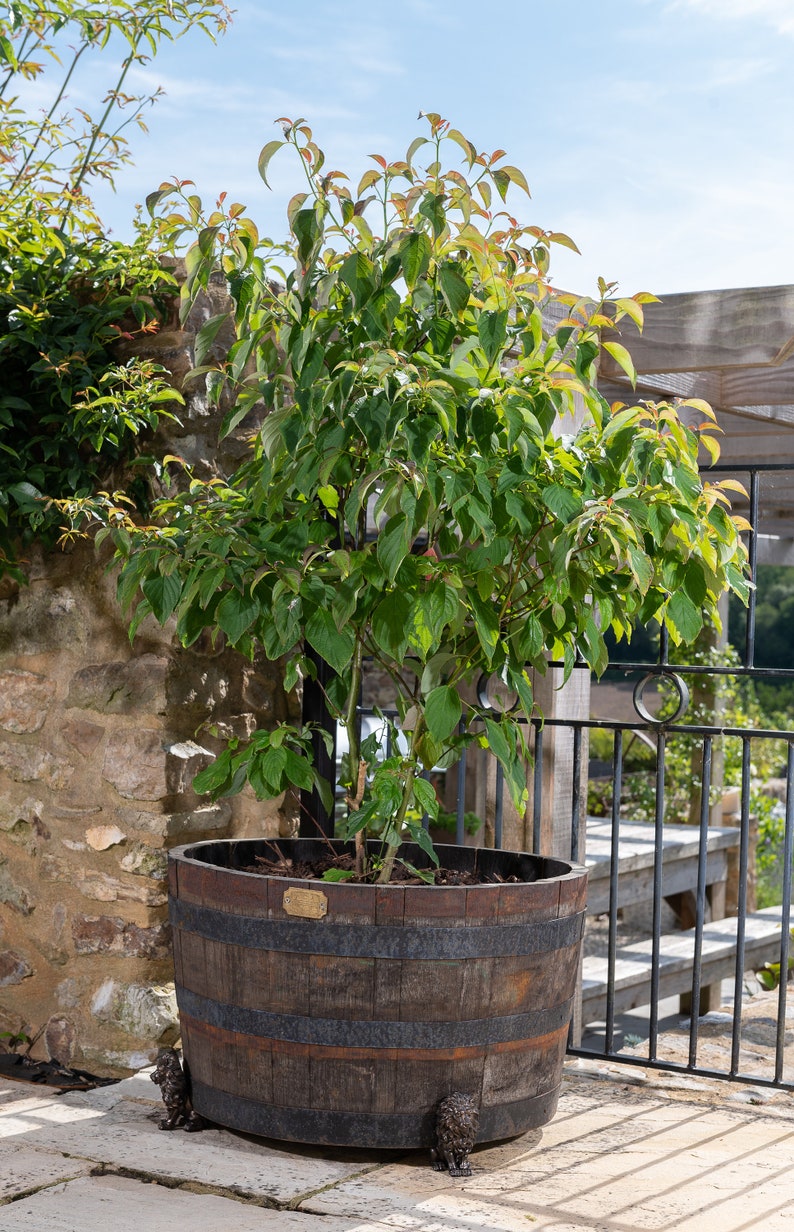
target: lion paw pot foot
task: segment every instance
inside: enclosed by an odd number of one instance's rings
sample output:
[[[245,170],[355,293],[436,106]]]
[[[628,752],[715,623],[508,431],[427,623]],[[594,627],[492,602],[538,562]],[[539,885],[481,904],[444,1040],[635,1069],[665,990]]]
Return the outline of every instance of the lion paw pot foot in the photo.
[[[449,846],[438,849],[443,865],[502,880],[468,886],[367,885],[292,879],[246,872],[259,855],[272,858],[272,845],[263,840],[227,840],[193,844],[173,850],[170,857],[171,913],[183,1048],[190,1068],[194,1111],[212,1122],[249,1133],[308,1144],[405,1149],[435,1146],[436,1109],[451,1091],[469,1091],[479,1110],[478,1144],[508,1138],[548,1123],[556,1110],[577,977],[586,899],[586,870],[569,862],[526,854]],[[280,851],[297,862],[324,856],[327,843],[303,839],[278,842]],[[423,853],[411,847],[405,857],[418,865]]]

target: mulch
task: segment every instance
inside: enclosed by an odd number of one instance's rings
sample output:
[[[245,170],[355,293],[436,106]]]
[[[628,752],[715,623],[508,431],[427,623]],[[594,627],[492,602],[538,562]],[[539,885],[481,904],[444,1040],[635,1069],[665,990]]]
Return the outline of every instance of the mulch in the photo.
[[[62,1091],[77,1090],[88,1090],[118,1082],[118,1079],[100,1077],[81,1070],[63,1066],[52,1060],[38,1060],[19,1053],[0,1053],[0,1078],[54,1088]]]

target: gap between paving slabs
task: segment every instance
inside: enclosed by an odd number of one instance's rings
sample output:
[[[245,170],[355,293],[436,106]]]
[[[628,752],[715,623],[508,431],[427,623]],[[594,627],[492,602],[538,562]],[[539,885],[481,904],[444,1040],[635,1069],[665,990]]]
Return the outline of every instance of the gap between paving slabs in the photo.
[[[161,1132],[157,1127],[163,1110],[154,1087],[150,1096],[147,1070],[113,1087],[71,1094],[6,1085],[7,1101],[0,1110],[22,1122],[27,1118],[40,1117],[35,1129],[15,1129],[0,1138],[0,1143],[15,1150],[24,1143],[40,1156],[86,1162],[90,1176],[115,1175],[186,1192],[214,1194],[243,1204],[284,1211],[299,1210],[302,1203],[345,1181],[362,1177],[401,1160],[421,1156],[429,1171],[429,1152],[373,1157],[371,1153],[301,1148],[210,1126],[199,1136],[179,1130]],[[61,1166],[53,1179],[0,1198],[1,1206],[71,1179]],[[224,1171],[241,1176],[238,1183],[226,1184],[221,1180]],[[155,1151],[157,1163],[147,1167],[146,1160]],[[319,1173],[317,1184],[311,1184],[311,1172]],[[202,1171],[211,1177],[215,1179],[199,1179]],[[75,1110],[75,1121],[69,1118],[69,1109]]]

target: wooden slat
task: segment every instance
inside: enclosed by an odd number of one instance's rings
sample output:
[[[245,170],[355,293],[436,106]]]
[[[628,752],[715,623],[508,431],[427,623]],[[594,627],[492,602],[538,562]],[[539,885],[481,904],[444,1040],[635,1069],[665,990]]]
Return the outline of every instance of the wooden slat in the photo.
[[[650,938],[641,942],[618,948],[616,955],[615,986],[615,1011],[619,1013],[647,1004],[650,998],[652,963],[652,942]],[[659,999],[691,991],[694,954],[695,929],[663,935],[661,939]],[[730,917],[705,925],[703,935],[701,985],[705,986],[734,975],[738,918]],[[780,942],[782,908],[772,907],[747,915],[745,938],[745,970],[755,969],[776,958]],[[584,1023],[603,1019],[606,1013],[607,957],[587,956],[583,962],[582,1009]]]
[[[772,364],[783,359],[794,334],[794,285],[666,295],[660,303],[644,306],[645,326],[642,335],[628,327],[620,338],[630,351],[638,372],[647,373],[681,372]],[[606,354],[600,368],[607,379],[621,371]]]

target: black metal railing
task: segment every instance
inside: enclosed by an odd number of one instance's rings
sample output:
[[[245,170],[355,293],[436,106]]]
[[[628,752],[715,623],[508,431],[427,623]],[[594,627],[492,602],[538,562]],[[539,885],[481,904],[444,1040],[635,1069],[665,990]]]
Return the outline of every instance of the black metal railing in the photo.
[[[536,853],[548,828],[546,792],[559,766],[549,768],[548,748],[562,732],[568,733],[569,831],[553,853],[590,864],[592,882],[606,887],[587,925],[582,999],[583,1011],[580,1033],[571,1039],[569,1051],[574,1055],[794,1090],[794,1072],[786,1072],[786,989],[790,952],[790,911],[794,824],[794,716],[773,727],[756,726],[751,715],[730,724],[720,710],[719,687],[732,681],[794,681],[794,663],[757,664],[757,592],[751,593],[737,662],[713,652],[707,661],[679,662],[663,629],[654,661],[610,662],[610,673],[638,677],[633,688],[634,717],[549,717],[531,722],[532,767],[528,768],[529,807],[522,818],[508,810],[501,767],[479,748],[466,749],[455,767],[439,777],[438,789],[454,819],[454,842],[484,841],[467,835],[465,824],[473,789],[485,803],[484,842],[502,847],[506,832]],[[748,496],[740,509],[749,522],[748,547],[752,576],[756,579],[764,536],[779,547],[794,536],[794,490],[790,499],[792,463],[743,467],[727,463],[708,472],[744,479]],[[756,762],[770,762],[772,753],[781,757],[777,804],[762,805],[776,817],[763,831],[780,845],[774,861],[764,861],[777,875],[777,905],[757,908],[758,804]],[[764,1048],[746,1046],[743,1029],[763,988],[754,973],[777,963],[782,976],[774,999],[774,1032]],[[673,686],[672,708],[655,717],[647,700],[654,682]],[[690,687],[712,689],[712,713],[688,715]],[[611,737],[611,759],[606,776],[588,755],[597,731],[601,746]],[[607,870],[588,849],[588,833],[608,834]],[[626,749],[638,739],[654,747],[640,772]],[[717,801],[728,786],[737,798],[732,815],[717,819]],[[682,764],[691,769],[691,801],[680,804]],[[700,1011],[720,1006],[724,992],[727,1009],[707,1026]],[[601,820],[588,805],[588,792],[600,791]],[[641,773],[646,796],[640,809],[633,794]],[[723,781],[726,756],[733,766],[730,784]],[[360,707],[362,722],[375,714],[373,707]],[[716,1048],[713,1030],[723,1029],[721,1050]],[[600,984],[587,976],[599,964]],[[763,500],[770,483],[774,500]],[[387,705],[379,711],[395,720]],[[316,833],[316,812],[309,823]]]

